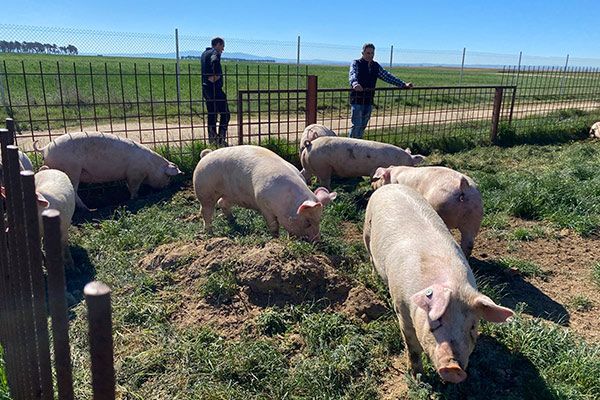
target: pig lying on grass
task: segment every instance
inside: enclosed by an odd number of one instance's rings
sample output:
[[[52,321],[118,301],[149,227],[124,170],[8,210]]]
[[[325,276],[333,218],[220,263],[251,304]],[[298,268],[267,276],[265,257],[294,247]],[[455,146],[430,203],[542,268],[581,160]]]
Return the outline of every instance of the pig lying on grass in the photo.
[[[145,146],[126,138],[119,137],[113,134],[97,132],[80,132],[62,135],[40,150],[34,142],[34,150],[43,153],[44,165],[65,172],[69,177],[76,192],[80,182],[89,183],[102,183],[121,180],[126,180],[132,199],[136,198],[141,184],[145,183],[156,189],[162,189],[168,185],[171,177],[181,173],[177,166]],[[80,198],[76,196],[77,206],[88,209]]]
[[[194,191],[201,204],[201,211],[205,224],[205,229],[210,232],[216,202],[230,220],[234,219],[230,208],[235,205],[260,211],[265,219],[269,230],[274,236],[278,236],[280,224],[293,236],[314,240],[320,239],[320,222],[324,205],[336,197],[336,193],[331,193],[323,188],[316,189],[314,193],[307,187],[299,171],[293,166],[268,149],[250,145],[243,145],[202,152],[201,159],[195,169],[193,176]]]
[[[306,142],[301,155],[301,163],[306,172],[304,176],[308,179],[314,174],[322,185],[329,188],[332,174],[342,177],[351,177],[372,176],[378,167],[387,167],[391,165],[402,165],[413,166],[418,164],[425,158],[421,155],[414,155],[393,145],[366,140],[341,137],[319,137],[311,142]]]
[[[372,184],[374,188],[389,184],[403,184],[411,187],[422,195],[439,215],[449,229],[457,228],[461,233],[461,247],[466,256],[470,256],[474,245],[474,241],[479,231],[483,217],[483,204],[481,195],[475,183],[470,177],[448,168],[442,167],[414,167],[395,166],[386,168],[378,168],[372,178],[379,179]]]
[[[416,372],[422,371],[421,355],[423,351],[428,355],[441,378],[447,382],[459,383],[465,379],[469,357],[476,343],[478,323],[481,318],[493,322],[503,322],[513,314],[512,310],[497,305],[488,297],[478,292],[473,274],[463,254],[439,216],[421,195],[409,187],[400,184],[384,186],[374,192],[369,201],[366,211],[363,238],[375,269],[388,287],[406,345],[410,369]]]

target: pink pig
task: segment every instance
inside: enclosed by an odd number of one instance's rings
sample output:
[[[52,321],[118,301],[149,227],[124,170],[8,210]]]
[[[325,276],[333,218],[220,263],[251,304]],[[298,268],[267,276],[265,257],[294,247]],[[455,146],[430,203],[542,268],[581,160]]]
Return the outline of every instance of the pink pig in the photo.
[[[491,322],[503,322],[514,314],[512,310],[495,304],[491,299],[478,291],[474,276],[463,253],[436,212],[420,194],[408,186],[399,184],[383,186],[372,194],[366,209],[363,238],[375,269],[388,287],[406,345],[409,367],[416,372],[422,371],[421,355],[423,351],[428,355],[441,378],[447,382],[458,383],[466,379],[469,357],[473,350],[478,336],[478,323],[481,318]]]
[[[479,231],[483,217],[483,204],[481,195],[476,184],[470,177],[451,169],[443,167],[416,167],[393,166],[386,168],[378,168],[372,179],[380,179],[372,184],[374,188],[387,184],[404,184],[413,188],[423,196],[440,216],[449,229],[458,229],[461,233],[461,247],[467,257],[471,254],[474,245],[474,241]]]
[[[336,192],[330,193],[326,188],[319,188],[312,192],[308,187],[299,171],[292,165],[268,149],[251,145],[243,145],[210,151],[206,150],[202,152],[201,159],[195,169],[193,176],[194,191],[202,206],[201,212],[205,223],[205,230],[210,231],[216,202],[228,218],[232,219],[231,207],[235,205],[260,211],[265,219],[269,230],[274,236],[278,236],[280,224],[292,235],[314,241],[320,239],[320,222],[324,205],[336,198]]]

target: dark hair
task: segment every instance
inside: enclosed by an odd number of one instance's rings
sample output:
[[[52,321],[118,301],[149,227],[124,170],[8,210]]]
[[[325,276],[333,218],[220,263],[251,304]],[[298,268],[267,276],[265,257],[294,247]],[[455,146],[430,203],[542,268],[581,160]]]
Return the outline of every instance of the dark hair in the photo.
[[[371,49],[375,50],[375,47],[373,43],[367,43],[363,45],[362,50],[363,51],[365,51],[366,48],[373,48]]]
[[[223,38],[219,37],[216,37],[211,40],[211,46],[213,47],[219,44],[223,44],[225,43]]]

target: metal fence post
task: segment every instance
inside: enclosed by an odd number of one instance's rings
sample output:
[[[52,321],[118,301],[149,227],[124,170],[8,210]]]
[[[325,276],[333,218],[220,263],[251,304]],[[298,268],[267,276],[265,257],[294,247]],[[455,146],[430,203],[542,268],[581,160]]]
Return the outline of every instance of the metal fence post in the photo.
[[[503,92],[503,87],[495,87],[495,94],[494,98],[492,119],[491,134],[490,139],[492,143],[495,143],[497,139],[498,129],[499,123],[502,104]]]
[[[238,145],[243,145],[243,98],[242,91],[238,90],[237,97],[237,114],[238,136]]]
[[[298,35],[297,40],[297,66],[301,65],[300,64],[300,47],[301,39],[300,35]]]
[[[179,104],[181,98],[180,93],[180,64],[179,43],[178,30],[176,27],[175,31],[176,51],[176,76],[177,96],[177,100]]]
[[[566,78],[566,75],[568,67],[569,58],[569,54],[567,54],[566,60],[562,77],[561,76],[560,86],[560,90],[559,92],[561,96],[563,95],[564,91],[564,82]]]
[[[95,281],[87,284],[84,288],[84,293],[88,310],[89,341],[90,345],[92,378],[93,400],[115,400],[115,376],[113,356],[113,343],[112,330],[110,288],[105,284],[99,281]]]
[[[313,124],[317,122],[317,90],[318,84],[316,75],[308,75],[307,78],[306,103],[306,125]]]
[[[390,62],[389,67],[392,68],[393,62],[393,45],[391,45],[390,56]]]
[[[465,57],[466,51],[466,47],[463,48],[461,67],[459,83],[459,85],[462,85],[463,73],[464,69]]]
[[[63,253],[63,247],[60,240],[60,212],[51,208],[42,212],[44,238],[44,245],[46,260],[48,295],[48,301],[52,324],[56,377],[59,399],[64,400],[70,400],[74,399],[69,339],[67,305],[65,293],[66,289]]]

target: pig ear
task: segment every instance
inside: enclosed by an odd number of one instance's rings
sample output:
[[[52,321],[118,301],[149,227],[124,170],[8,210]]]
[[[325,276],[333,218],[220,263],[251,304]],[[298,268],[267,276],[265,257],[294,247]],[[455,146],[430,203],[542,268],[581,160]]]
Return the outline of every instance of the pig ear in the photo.
[[[37,192],[36,191],[37,201],[37,205],[40,207],[44,208],[48,208],[49,207],[49,203],[48,201],[41,193]]]
[[[475,299],[474,304],[475,309],[481,313],[482,318],[488,321],[497,323],[504,322],[510,317],[511,317],[515,314],[511,309],[500,306],[496,304],[488,297],[480,293]]]
[[[442,317],[448,306],[452,290],[439,284],[435,284],[415,294],[411,297],[411,301],[428,313],[428,316],[431,321],[435,321]]]
[[[5,187],[3,186],[1,186],[0,189],[0,196],[5,199],[6,199]]]
[[[335,192],[331,192],[330,194],[329,190],[323,187],[318,187],[320,188],[315,189],[314,193],[318,199],[320,203],[324,206],[326,205],[337,197],[337,193]]]
[[[307,210],[312,209],[316,207],[323,207],[323,203],[317,202],[310,200],[306,200],[298,207],[297,212],[298,215],[306,211]]]
[[[318,136],[317,132],[311,130],[308,132],[307,139],[307,140],[311,141],[315,140]]]
[[[374,180],[382,178],[385,183],[389,183],[390,181],[390,169],[388,168],[379,167],[375,172],[375,173],[372,178],[372,180]]]
[[[404,151],[409,154],[412,154],[410,148],[407,147]]]
[[[165,174],[169,176],[174,176],[182,173],[175,164],[170,163],[166,165],[164,169]]]

